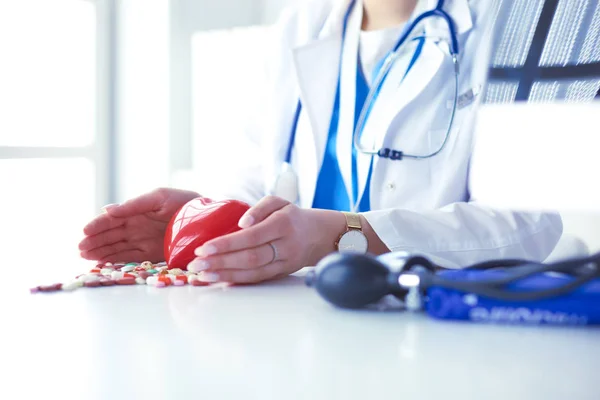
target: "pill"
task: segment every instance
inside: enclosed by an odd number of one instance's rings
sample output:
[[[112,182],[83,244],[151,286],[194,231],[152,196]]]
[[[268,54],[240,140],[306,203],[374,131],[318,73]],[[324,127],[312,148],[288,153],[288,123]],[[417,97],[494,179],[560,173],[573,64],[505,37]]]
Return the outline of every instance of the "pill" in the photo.
[[[83,283],[90,282],[92,282],[100,280],[100,276],[93,274],[85,274],[87,275],[80,276],[77,280]]]
[[[123,276],[123,278],[135,278],[133,279],[137,278],[137,275],[130,273],[124,273]]]
[[[142,278],[139,277],[135,279],[135,282],[140,285],[144,285],[146,284],[146,280]]]
[[[49,285],[39,286],[39,291],[42,292],[49,292],[60,291],[62,288],[62,284],[60,283],[56,283],[58,284]]]
[[[99,281],[94,281],[86,282],[84,283],[84,287],[89,288],[94,288],[99,287],[102,285],[100,281],[98,280]]]
[[[169,286],[167,285],[163,282],[157,282],[155,286],[155,287],[159,288],[163,288]]]
[[[124,278],[116,280],[116,283],[119,285],[132,285],[136,284],[136,282],[135,278]]]
[[[116,282],[114,280],[110,279],[108,280],[104,280],[100,281],[100,282],[102,286],[112,286],[116,284]]]
[[[133,271],[139,272],[144,271],[146,271],[146,269],[140,266],[136,266],[138,267],[135,267]]]
[[[154,267],[152,263],[148,261],[143,261],[140,266],[147,270],[155,268]]]
[[[160,275],[168,275],[168,271],[165,269],[163,270],[159,270],[158,273]]]
[[[103,269],[99,268],[94,268],[90,270],[90,273],[101,273],[101,270]]]
[[[100,272],[101,274],[106,275],[110,275],[114,270],[113,268],[102,268]]]
[[[158,282],[162,282],[167,286],[172,284],[173,282],[169,277],[164,275],[160,275],[159,277],[158,275]]]
[[[134,265],[125,265],[125,266],[121,268],[121,272],[127,273],[132,271],[136,268],[135,267]]]
[[[185,282],[181,280],[177,280],[173,283],[175,287],[176,286],[184,286],[185,284]]]
[[[147,271],[147,272],[153,275],[158,273],[158,270],[154,269],[150,269],[148,270]]]
[[[31,294],[39,293],[40,292],[40,288],[39,286],[37,287],[31,288],[30,291]]]
[[[158,277],[156,276],[151,276],[146,279],[146,283],[149,285],[156,285],[158,282]]]
[[[183,270],[182,270],[178,268],[174,268],[174,269],[169,270],[169,273],[173,275],[180,276],[178,275],[183,275]]]
[[[75,280],[65,283],[63,283],[62,288],[63,291],[72,291],[84,286],[84,282],[79,280]]]
[[[158,267],[168,266],[167,265],[167,263],[163,261],[164,262],[159,262],[159,263],[155,265]]]
[[[114,280],[122,279],[124,277],[124,273],[120,271],[113,271],[111,274],[111,278]]]
[[[151,274],[145,271],[140,271],[138,274],[139,278],[141,278],[145,280],[147,279],[149,279],[147,278],[151,276]]]
[[[180,281],[187,285],[188,281],[188,277],[185,275],[178,275],[180,276],[176,276],[175,284]]]
[[[104,265],[107,267],[110,267],[114,265],[110,262],[106,262]]]

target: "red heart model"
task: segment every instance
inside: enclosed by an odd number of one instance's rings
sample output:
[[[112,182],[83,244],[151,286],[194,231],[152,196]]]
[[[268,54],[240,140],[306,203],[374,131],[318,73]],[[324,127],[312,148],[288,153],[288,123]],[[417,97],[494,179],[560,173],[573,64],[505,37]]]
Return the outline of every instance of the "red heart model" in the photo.
[[[241,230],[238,225],[239,220],[250,207],[247,203],[235,200],[215,201],[203,197],[199,197],[192,200],[184,205],[173,217],[167,227],[164,242],[164,252],[169,269],[175,268],[186,269],[189,263],[196,258],[194,251],[208,241],[221,236]]]

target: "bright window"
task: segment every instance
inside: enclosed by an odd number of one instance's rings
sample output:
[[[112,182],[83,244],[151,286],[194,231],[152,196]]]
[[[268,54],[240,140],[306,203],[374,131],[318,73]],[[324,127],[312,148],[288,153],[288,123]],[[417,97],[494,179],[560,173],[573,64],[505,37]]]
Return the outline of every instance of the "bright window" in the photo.
[[[99,36],[106,31],[106,19],[100,17],[99,9],[106,3],[101,0],[0,0],[0,141],[0,241],[4,266],[34,268],[40,276],[27,274],[27,285],[62,279],[82,270],[82,263],[77,248],[84,224],[93,217],[99,201],[107,193],[101,193],[100,177],[106,177],[104,131],[99,132],[98,126],[109,126],[102,118],[98,89],[104,87],[102,65]]]

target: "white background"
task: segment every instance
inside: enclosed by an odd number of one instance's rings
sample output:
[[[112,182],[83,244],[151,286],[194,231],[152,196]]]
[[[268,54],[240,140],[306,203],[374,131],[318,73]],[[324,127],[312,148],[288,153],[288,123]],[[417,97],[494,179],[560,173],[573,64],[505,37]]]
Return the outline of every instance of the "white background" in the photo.
[[[240,115],[260,87],[256,78],[261,72],[260,25],[274,22],[285,5],[292,4],[292,0],[0,0],[0,250],[6,263],[31,265],[53,277],[46,265],[66,271],[80,271],[81,265],[76,246],[82,234],[81,229],[108,201],[121,201],[159,186],[177,186],[201,191],[203,175],[193,172],[200,158],[215,153],[210,133],[227,126],[232,130],[239,129],[231,115]],[[566,230],[584,237],[592,249],[600,249],[599,225],[588,214],[567,216]],[[252,27],[239,34],[239,27]]]

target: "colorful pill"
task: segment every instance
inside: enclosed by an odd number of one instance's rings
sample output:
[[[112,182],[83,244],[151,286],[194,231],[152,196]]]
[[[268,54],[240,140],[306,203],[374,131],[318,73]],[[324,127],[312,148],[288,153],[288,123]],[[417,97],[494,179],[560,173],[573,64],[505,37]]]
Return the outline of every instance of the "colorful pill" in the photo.
[[[102,269],[103,268],[92,268],[90,271],[90,273],[101,273]]]
[[[137,278],[137,275],[129,273],[124,273],[123,276],[123,278],[135,278],[133,279]]]
[[[147,272],[153,275],[158,273],[158,270],[154,269],[149,269],[151,270],[147,270]]]
[[[169,270],[169,273],[173,275],[180,276],[178,275],[183,275],[184,271],[178,268],[174,268],[174,269]]]
[[[125,265],[125,266],[121,268],[121,272],[127,273],[132,271],[136,268],[135,267],[134,265]]]
[[[136,282],[135,278],[124,278],[116,280],[116,283],[119,285],[135,285],[136,283]]]
[[[91,282],[86,282],[84,283],[84,287],[89,288],[94,288],[102,286],[102,285],[100,281],[89,281]]]
[[[151,274],[145,271],[140,271],[138,275],[140,279],[141,278],[145,280],[148,279],[151,275]]]
[[[110,279],[108,280],[104,280],[100,281],[100,282],[102,286],[112,286],[116,284],[116,282],[114,280]]]
[[[172,284],[175,286],[184,286],[185,284],[185,282],[181,280],[177,280]]]
[[[104,265],[107,267],[111,267],[114,265],[110,262],[106,262]]]
[[[173,282],[169,277],[164,275],[160,275],[159,277],[158,275],[158,282],[162,282],[167,285],[171,285]]]
[[[135,279],[135,282],[140,285],[144,285],[146,284],[146,280],[142,278],[139,277]]]
[[[188,277],[185,275],[178,275],[180,276],[176,276],[176,278],[175,283],[180,282],[180,281],[187,285],[188,281]]]
[[[40,292],[49,292],[60,291],[62,288],[62,284],[60,283],[57,284],[40,286],[38,288]]]
[[[147,270],[155,268],[154,267],[152,263],[148,261],[143,261],[140,266]]]
[[[103,275],[109,275],[115,270],[112,268],[102,268],[100,272]]]

